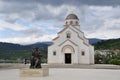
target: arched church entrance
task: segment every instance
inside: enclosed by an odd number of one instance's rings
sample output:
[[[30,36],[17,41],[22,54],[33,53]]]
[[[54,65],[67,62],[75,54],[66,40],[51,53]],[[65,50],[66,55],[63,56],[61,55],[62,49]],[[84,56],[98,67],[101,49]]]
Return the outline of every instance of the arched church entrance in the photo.
[[[71,64],[73,61],[72,62],[73,58],[74,49],[71,45],[67,45],[63,47],[62,51],[64,54],[64,63],[67,64]]]
[[[71,64],[71,53],[65,53],[65,64]]]

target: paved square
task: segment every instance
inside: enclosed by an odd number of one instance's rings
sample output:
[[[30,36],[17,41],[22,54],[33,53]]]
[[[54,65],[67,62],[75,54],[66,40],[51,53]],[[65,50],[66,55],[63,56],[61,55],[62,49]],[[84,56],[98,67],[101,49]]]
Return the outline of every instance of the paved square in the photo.
[[[48,77],[35,77],[31,78],[30,76],[30,78],[26,77],[28,78],[23,78],[19,77],[19,69],[4,69],[0,70],[0,80],[120,80],[120,70],[115,70],[111,69],[113,70],[107,69],[79,69],[73,68],[75,69],[71,68],[50,68],[49,75]]]

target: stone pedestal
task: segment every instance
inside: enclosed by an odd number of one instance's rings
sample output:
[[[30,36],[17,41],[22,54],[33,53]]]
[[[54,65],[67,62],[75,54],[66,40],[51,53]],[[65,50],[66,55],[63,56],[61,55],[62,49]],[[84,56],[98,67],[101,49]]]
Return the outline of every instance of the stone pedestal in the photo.
[[[42,77],[50,75],[49,74],[49,69],[47,68],[43,68],[39,69],[20,69],[20,77]]]

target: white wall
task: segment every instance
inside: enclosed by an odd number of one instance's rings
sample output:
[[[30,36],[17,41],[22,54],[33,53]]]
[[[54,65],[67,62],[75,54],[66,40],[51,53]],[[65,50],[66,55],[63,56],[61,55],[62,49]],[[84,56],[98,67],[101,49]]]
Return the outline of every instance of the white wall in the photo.
[[[93,65],[94,61],[94,47],[93,47],[90,45],[89,44],[87,39],[85,38],[83,33],[76,29],[75,30],[73,26],[69,26],[69,27],[60,33],[58,35],[59,38],[58,38],[52,42],[54,42],[54,44],[48,47],[48,61],[49,65],[51,63],[58,63],[63,64],[65,63],[64,56],[65,55],[64,52],[61,52],[63,47],[67,45],[71,45],[74,49],[76,51],[72,53],[72,64],[79,64],[77,63],[82,64],[90,64],[92,63]],[[69,31],[71,32],[71,38],[69,39],[66,38],[66,32]],[[81,54],[82,51],[86,52],[85,53],[85,54],[83,57]],[[54,57],[53,52],[54,51],[56,51],[56,55]],[[78,35],[81,37],[80,39],[78,36]]]

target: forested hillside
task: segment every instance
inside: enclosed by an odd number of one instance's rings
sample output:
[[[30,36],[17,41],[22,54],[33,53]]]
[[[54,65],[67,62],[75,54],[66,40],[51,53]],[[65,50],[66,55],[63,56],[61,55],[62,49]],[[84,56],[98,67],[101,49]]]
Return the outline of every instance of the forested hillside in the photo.
[[[47,54],[47,46],[51,44],[49,42],[43,43],[45,42],[41,43],[37,43],[28,45],[23,45],[10,43],[6,43],[0,42],[0,63],[18,63],[19,61],[19,63],[23,61],[25,59],[27,59],[29,61],[32,51],[35,47],[39,47],[40,53],[41,51],[42,58],[42,62],[46,62]]]
[[[96,50],[116,50],[116,49],[120,50],[120,38],[118,39],[113,39],[107,40],[103,40],[95,44],[94,43],[95,49]]]
[[[4,51],[8,50],[6,51],[11,50],[30,50],[35,47],[46,47],[52,44],[52,42],[40,42],[32,44],[27,45],[23,45],[11,43],[0,42],[0,50],[6,50]]]
[[[53,43],[51,42],[40,42],[28,45],[23,45],[10,43],[6,43],[0,42],[0,62],[22,62],[23,59],[27,59],[29,60],[31,55],[32,49],[35,47],[39,47],[39,49],[41,52],[42,56],[42,60],[44,60],[41,62],[46,62],[47,60],[47,47]],[[89,39],[89,42],[94,45],[96,51],[97,50],[107,50],[105,49],[114,50],[119,49],[120,51],[120,38],[118,39],[103,40],[97,39]]]

